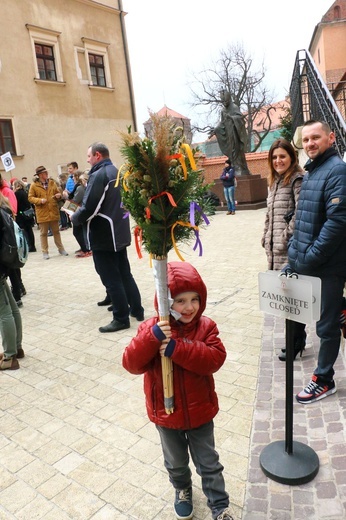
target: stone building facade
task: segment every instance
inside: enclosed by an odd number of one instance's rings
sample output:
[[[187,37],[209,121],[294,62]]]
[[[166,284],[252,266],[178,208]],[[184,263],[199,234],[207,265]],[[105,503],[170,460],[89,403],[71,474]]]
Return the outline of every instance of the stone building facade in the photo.
[[[43,164],[54,178],[64,170],[68,162],[77,161],[81,170],[87,169],[86,151],[89,144],[95,141],[103,141],[109,146],[112,159],[119,164],[120,160],[118,129],[124,131],[130,125],[136,129],[135,113],[123,10],[121,0],[105,0],[101,2],[90,0],[1,0],[2,21],[0,51],[0,155],[10,150],[16,168],[6,175],[0,161],[0,171],[6,178],[27,176],[30,181],[36,166]]]

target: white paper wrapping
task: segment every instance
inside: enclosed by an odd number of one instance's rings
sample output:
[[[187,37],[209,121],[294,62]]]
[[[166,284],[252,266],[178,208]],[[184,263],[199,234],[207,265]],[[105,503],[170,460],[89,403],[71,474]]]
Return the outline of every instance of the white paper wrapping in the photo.
[[[168,296],[167,270],[167,257],[161,260],[153,259],[153,271],[158,304],[158,311],[160,317],[168,317],[170,313],[170,306]]]

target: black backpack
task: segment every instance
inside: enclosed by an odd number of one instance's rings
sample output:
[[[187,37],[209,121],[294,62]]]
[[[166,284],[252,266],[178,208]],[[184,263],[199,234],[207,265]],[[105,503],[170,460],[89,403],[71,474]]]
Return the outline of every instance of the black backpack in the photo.
[[[28,256],[28,245],[22,230],[4,208],[0,207],[0,264],[7,268],[20,268],[24,266]]]

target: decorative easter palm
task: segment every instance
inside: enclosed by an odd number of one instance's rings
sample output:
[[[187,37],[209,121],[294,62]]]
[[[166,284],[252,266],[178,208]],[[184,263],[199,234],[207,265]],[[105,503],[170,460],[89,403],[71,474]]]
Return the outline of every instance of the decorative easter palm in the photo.
[[[134,232],[137,251],[141,258],[141,245],[149,253],[152,259],[159,315],[160,320],[169,320],[169,306],[167,276],[167,256],[169,251],[174,248],[179,258],[184,261],[177,247],[177,242],[188,242],[193,235],[196,239],[195,250],[198,246],[202,255],[202,248],[199,236],[199,224],[209,222],[203,211],[205,204],[202,197],[211,186],[205,184],[201,171],[196,169],[194,153],[181,137],[180,129],[174,129],[173,119],[150,114],[153,131],[153,138],[142,138],[136,133],[121,133],[123,143],[121,151],[126,161],[118,173],[122,179],[124,207],[128,210],[136,223]],[[173,365],[169,357],[162,356],[162,365],[165,409],[167,413],[174,413],[173,381]]]

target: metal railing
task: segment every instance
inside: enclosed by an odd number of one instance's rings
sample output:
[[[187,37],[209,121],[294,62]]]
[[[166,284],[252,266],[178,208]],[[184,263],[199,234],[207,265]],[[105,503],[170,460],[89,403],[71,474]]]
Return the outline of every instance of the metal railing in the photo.
[[[338,88],[333,90],[334,98],[329,90],[317,68],[310,54],[307,50],[299,50],[297,54],[290,89],[290,94],[293,130],[294,132],[298,126],[302,126],[304,122],[310,119],[322,120],[327,121],[336,136],[335,147],[340,156],[343,157],[346,151],[345,97],[346,85],[338,84]],[[341,111],[336,103],[340,103]]]

